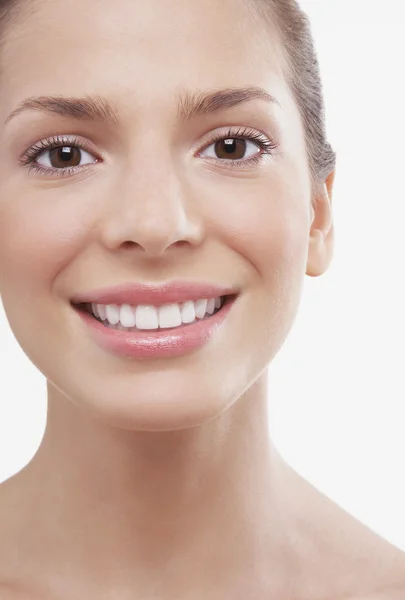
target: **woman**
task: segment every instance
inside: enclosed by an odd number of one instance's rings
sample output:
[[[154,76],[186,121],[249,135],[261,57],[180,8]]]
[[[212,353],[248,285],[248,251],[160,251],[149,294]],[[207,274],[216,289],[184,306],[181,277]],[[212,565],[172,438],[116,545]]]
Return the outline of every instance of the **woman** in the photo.
[[[399,599],[405,597],[405,556],[335,505],[285,463],[268,437],[268,366],[287,338],[299,306],[304,276],[319,277],[329,268],[333,250],[332,193],[336,158],[326,139],[318,67],[307,20],[293,0],[122,0],[112,3],[105,0],[20,0],[2,3],[1,92],[2,129],[0,175],[0,294],[9,323],[22,349],[47,379],[48,418],[41,446],[29,464],[0,487],[0,599],[46,599],[279,600]]]

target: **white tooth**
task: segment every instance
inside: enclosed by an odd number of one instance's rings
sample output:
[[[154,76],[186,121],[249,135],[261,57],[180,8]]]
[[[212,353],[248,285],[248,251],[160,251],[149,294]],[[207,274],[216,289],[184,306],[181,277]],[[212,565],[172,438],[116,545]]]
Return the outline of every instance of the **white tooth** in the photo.
[[[182,324],[180,309],[179,304],[168,304],[160,307],[158,311],[159,315],[159,327],[164,328],[169,328],[178,326]]]
[[[207,299],[200,299],[194,302],[195,307],[195,311],[196,317],[200,318],[201,319],[205,317],[207,304]]]
[[[94,303],[92,303],[91,306],[93,314],[98,318],[100,318],[99,311],[98,313],[97,305]]]
[[[131,308],[131,306],[127,304],[125,304],[121,306],[120,311],[120,321],[123,326],[127,328],[135,326],[136,322],[135,314],[135,310]]]
[[[158,329],[159,324],[158,319],[158,314],[157,310],[154,306],[150,305],[137,305],[135,314],[136,322],[136,327],[139,329]]]
[[[181,319],[183,323],[192,323],[195,319],[195,313],[194,302],[192,301],[186,301],[181,307]]]
[[[97,306],[98,314],[99,312],[99,317],[101,320],[105,320],[107,319],[106,314],[106,309],[105,305],[98,304]]]
[[[119,316],[120,312],[119,310],[119,306],[115,305],[107,305],[106,308],[106,316],[110,324],[115,325],[119,322]]]
[[[214,314],[213,313],[215,309],[215,298],[213,298],[208,300],[207,305],[206,311],[210,314]]]
[[[221,307],[221,297],[219,297],[215,299],[215,308],[218,309]]]

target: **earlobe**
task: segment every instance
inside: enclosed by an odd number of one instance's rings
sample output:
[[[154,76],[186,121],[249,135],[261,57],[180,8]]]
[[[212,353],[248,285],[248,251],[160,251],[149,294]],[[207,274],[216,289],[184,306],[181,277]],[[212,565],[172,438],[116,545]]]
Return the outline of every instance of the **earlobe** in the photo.
[[[326,271],[330,264],[333,256],[334,240],[334,228],[332,210],[332,197],[333,185],[336,171],[335,170],[330,173],[315,200],[313,207],[313,218],[310,231],[306,274],[312,277],[316,277],[322,275]]]

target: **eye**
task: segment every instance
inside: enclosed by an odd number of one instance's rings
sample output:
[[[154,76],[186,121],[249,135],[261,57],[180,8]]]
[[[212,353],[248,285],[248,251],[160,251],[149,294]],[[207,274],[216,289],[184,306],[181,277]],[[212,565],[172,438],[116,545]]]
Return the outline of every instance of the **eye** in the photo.
[[[215,141],[214,143],[207,147],[206,152],[211,148],[211,152],[206,155],[212,158],[244,160],[246,157],[246,149],[252,146],[251,151],[253,150],[252,156],[258,153],[258,144],[246,139],[230,138],[225,138]]]
[[[86,164],[93,162],[91,155],[86,151],[76,146],[61,146],[47,150],[38,155],[37,159],[37,163],[45,167],[50,167],[58,169],[61,168],[80,166],[82,160],[88,161]],[[40,158],[42,155],[42,164]]]
[[[62,177],[81,170],[87,165],[100,162],[90,150],[90,144],[78,138],[73,138],[56,136],[49,139],[45,139],[27,150],[20,160],[20,164],[26,167],[29,171],[33,170],[43,175],[49,175]],[[264,161],[267,155],[272,155],[279,144],[273,140],[268,138],[262,134],[248,128],[229,128],[224,134],[216,133],[209,145],[198,155],[228,167],[249,167]],[[251,157],[246,158],[246,153],[251,153]],[[203,154],[208,152],[208,156]]]
[[[209,145],[200,154],[201,157],[213,158],[215,162],[225,163],[231,166],[241,166],[259,162],[264,159],[265,155],[273,154],[273,150],[277,148],[278,144],[272,140],[267,139],[265,136],[249,129],[244,128],[236,131],[232,129],[228,130],[225,135],[219,133],[215,134],[214,138]],[[246,152],[251,155],[246,159]]]
[[[89,147],[87,143],[76,138],[70,139],[57,136],[53,138],[44,140],[32,147],[28,149],[22,158],[20,162],[30,170],[34,170],[44,174],[48,174],[62,176],[77,170],[81,170],[84,165],[98,162],[97,157],[94,161],[94,156],[88,151]]]

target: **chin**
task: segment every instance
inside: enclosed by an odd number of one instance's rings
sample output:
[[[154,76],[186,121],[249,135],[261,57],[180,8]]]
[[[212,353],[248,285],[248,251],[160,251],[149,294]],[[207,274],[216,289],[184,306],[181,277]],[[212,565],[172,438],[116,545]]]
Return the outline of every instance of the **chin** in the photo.
[[[152,432],[158,432],[182,430],[200,426],[218,417],[226,410],[230,403],[229,398],[225,401],[218,396],[219,383],[214,394],[199,382],[194,382],[193,386],[190,379],[187,386],[179,386],[179,380],[177,375],[177,386],[160,385],[156,382],[152,385],[142,385],[138,380],[133,386],[122,380],[118,386],[115,381],[110,387],[107,382],[102,386],[93,386],[87,381],[87,387],[82,385],[80,390],[70,389],[63,394],[70,405],[78,408],[92,419],[101,422],[105,425],[125,430]],[[60,406],[60,399],[55,399],[54,406],[57,411]],[[50,403],[55,389],[49,391]],[[149,380],[153,380],[153,376],[149,375]],[[158,379],[162,379],[161,373]]]

